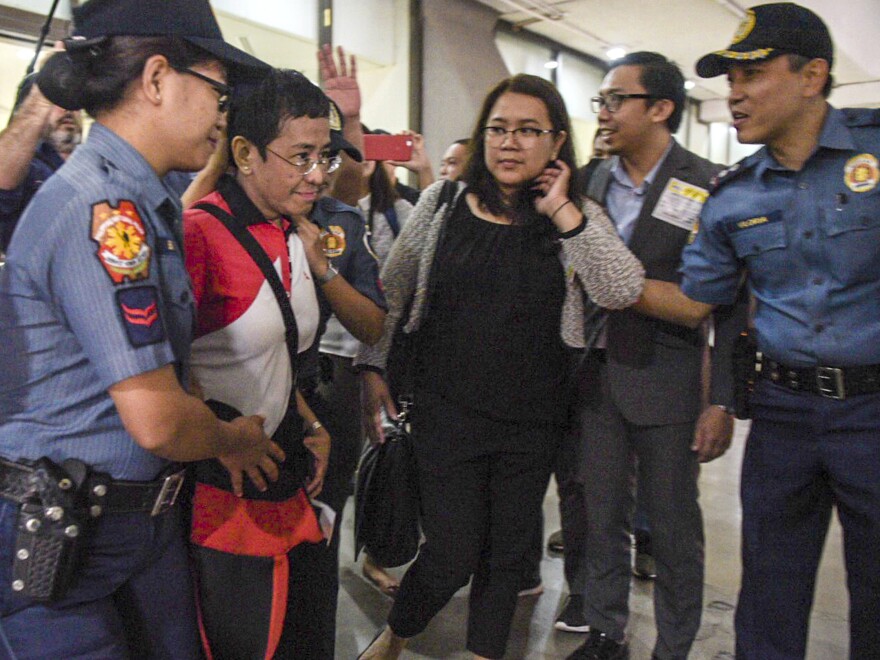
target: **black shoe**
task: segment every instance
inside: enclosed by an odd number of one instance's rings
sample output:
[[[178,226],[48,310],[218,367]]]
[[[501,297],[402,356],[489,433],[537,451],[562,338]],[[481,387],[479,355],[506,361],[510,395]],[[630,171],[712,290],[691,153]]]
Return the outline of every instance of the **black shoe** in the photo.
[[[577,595],[570,595],[564,607],[557,618],[554,624],[554,629],[562,631],[576,633],[585,633],[589,632],[590,628],[586,621],[583,610],[584,601],[583,596]]]
[[[564,543],[562,530],[558,530],[550,535],[547,542],[547,547],[550,552],[559,553],[564,553]]]
[[[595,629],[589,632],[587,639],[584,644],[568,657],[566,660],[629,660],[629,650],[626,642],[617,642],[607,637],[605,633]]]

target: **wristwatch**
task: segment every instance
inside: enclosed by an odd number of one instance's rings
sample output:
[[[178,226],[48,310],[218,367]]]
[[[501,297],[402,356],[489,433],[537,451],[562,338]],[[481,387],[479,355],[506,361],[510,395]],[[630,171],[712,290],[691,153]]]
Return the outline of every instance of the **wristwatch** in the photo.
[[[322,285],[326,284],[334,278],[339,275],[339,271],[335,267],[332,262],[328,260],[327,269],[325,273],[321,276],[315,275],[315,281]]]
[[[735,411],[733,407],[722,404],[711,404],[715,407],[719,408],[729,415],[734,415]]]

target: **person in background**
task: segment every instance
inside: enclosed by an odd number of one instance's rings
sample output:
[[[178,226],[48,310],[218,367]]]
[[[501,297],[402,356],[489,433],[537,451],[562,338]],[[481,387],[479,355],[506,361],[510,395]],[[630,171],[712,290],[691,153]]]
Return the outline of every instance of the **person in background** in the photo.
[[[94,0],[73,9],[74,37],[41,68],[36,84],[52,103],[71,110],[84,108],[95,120],[86,142],[36,191],[9,245],[7,265],[0,275],[0,343],[3,347],[0,402],[0,648],[17,660],[70,657],[115,658],[140,657],[194,660],[201,657],[195,606],[176,496],[184,476],[179,462],[219,457],[235,462],[260,482],[274,479],[284,452],[265,435],[259,414],[222,423],[190,388],[190,348],[193,323],[192,292],[184,264],[179,201],[160,181],[172,169],[195,171],[205,166],[225,125],[225,111],[235,83],[266,65],[225,43],[207,0]],[[32,563],[59,548],[58,563]],[[42,588],[54,578],[56,589]]]
[[[440,179],[457,180],[461,174],[467,161],[469,140],[465,138],[457,140],[451,144],[443,154],[439,171]]]
[[[880,245],[880,117],[875,109],[838,109],[828,104],[835,50],[827,26],[813,11],[791,2],[752,6],[729,46],[701,57],[695,68],[701,77],[726,76],[729,84],[728,103],[739,142],[765,146],[720,174],[683,255],[681,283],[649,281],[636,309],[694,327],[716,306],[732,303],[744,275],[754,299],[754,352],[746,358],[756,383],[749,402],[751,425],[742,466],[742,581],[735,618],[736,656],[745,660],[804,659],[816,577],[832,510],[836,507],[843,532],[849,596],[850,658],[880,658],[880,580],[875,552],[880,543],[880,423]]]
[[[0,254],[7,248],[16,225],[25,208],[39,188],[67,159],[82,140],[82,122],[80,110],[66,110],[49,102],[34,82],[36,74],[30,74],[20,84],[9,124],[0,134]]]
[[[486,97],[473,133],[474,153],[451,201],[440,203],[441,182],[426,190],[389,255],[382,273],[389,309],[382,341],[362,350],[355,362],[363,367],[365,425],[372,442],[383,442],[382,413],[396,418],[396,408],[381,373],[398,323],[408,332],[418,330],[412,427],[425,540],[401,583],[385,628],[359,657],[366,659],[399,657],[408,639],[421,632],[460,587],[471,581],[467,647],[476,659],[503,657],[528,549],[533,539],[563,425],[569,354],[562,339],[583,347],[583,292],[611,307],[628,306],[642,291],[642,268],[619,241],[598,204],[582,201],[569,184],[575,161],[570,122],[561,96],[552,84],[535,76],[519,75],[500,82]],[[560,259],[571,268],[568,277]]]

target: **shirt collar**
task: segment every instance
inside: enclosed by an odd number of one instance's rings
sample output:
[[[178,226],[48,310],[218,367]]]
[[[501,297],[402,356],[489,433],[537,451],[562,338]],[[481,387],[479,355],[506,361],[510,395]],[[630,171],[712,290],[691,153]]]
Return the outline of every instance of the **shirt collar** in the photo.
[[[857,149],[846,123],[844,115],[842,111],[829,105],[827,114],[821,130],[817,146],[810,159],[821,149],[843,150],[847,151]],[[757,154],[761,157],[756,169],[756,174],[759,178],[767,169],[784,171],[788,169],[777,162],[768,147],[764,146]]]
[[[174,207],[179,209],[180,203],[176,196],[169,191],[146,160],[133,146],[110,129],[95,121],[90,130],[87,142],[88,146],[109,163],[128,177],[139,182],[142,198],[152,209],[157,209],[169,200]]]
[[[661,156],[645,177],[641,185],[636,189],[623,164],[621,157],[616,155],[612,157],[611,173],[615,180],[621,185],[634,189],[640,193],[645,191],[653,182],[660,168],[663,164],[668,156],[674,143],[674,139],[670,138],[669,142]]]
[[[249,226],[269,222],[263,215],[232,175],[224,174],[217,185],[217,190],[229,206],[232,215]],[[282,216],[282,228],[286,232],[294,225],[287,217]]]

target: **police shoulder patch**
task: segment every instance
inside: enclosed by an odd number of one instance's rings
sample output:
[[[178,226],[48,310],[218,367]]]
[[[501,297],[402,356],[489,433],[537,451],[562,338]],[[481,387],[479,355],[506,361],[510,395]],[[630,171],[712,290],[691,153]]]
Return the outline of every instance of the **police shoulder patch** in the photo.
[[[160,314],[157,288],[153,286],[138,286],[117,290],[116,297],[120,316],[131,346],[136,348],[161,342],[165,339],[164,327]]]
[[[151,248],[147,241],[146,227],[133,202],[128,200],[120,200],[116,207],[111,206],[107,200],[92,205],[91,238],[97,245],[96,256],[115,285],[147,279],[149,275]]]

